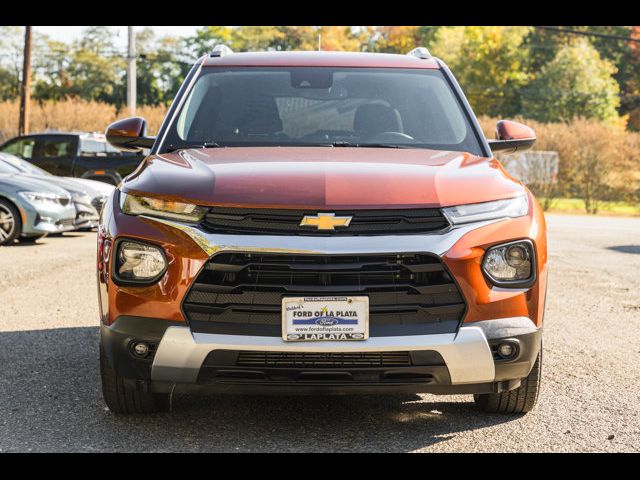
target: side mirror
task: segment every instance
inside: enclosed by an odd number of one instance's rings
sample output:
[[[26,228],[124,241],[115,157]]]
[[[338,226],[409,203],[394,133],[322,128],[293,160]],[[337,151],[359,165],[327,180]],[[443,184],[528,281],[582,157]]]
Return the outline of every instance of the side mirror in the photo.
[[[532,147],[536,140],[536,136],[534,130],[527,126],[517,122],[506,120],[499,120],[496,126],[496,140],[489,140],[488,142],[490,147],[493,152],[498,151],[504,151],[507,153],[511,153],[528,149]]]
[[[139,151],[143,148],[151,148],[155,141],[155,137],[146,137],[146,131],[147,125],[145,119],[141,117],[132,117],[120,120],[113,123],[108,126],[105,133],[106,139],[113,147],[126,151]]]

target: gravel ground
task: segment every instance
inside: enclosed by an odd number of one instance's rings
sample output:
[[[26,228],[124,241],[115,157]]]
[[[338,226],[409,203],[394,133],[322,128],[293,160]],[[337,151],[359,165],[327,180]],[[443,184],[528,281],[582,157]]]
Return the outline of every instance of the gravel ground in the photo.
[[[538,406],[527,415],[493,415],[477,412],[470,396],[298,397],[176,396],[173,413],[148,416],[115,417],[103,404],[99,380],[97,340],[97,297],[94,273],[95,233],[44,239],[34,246],[0,247],[0,452],[46,451],[393,451],[397,452],[436,451],[602,451],[640,451],[640,273],[640,219],[550,215],[549,222],[551,262],[544,343],[543,386]]]

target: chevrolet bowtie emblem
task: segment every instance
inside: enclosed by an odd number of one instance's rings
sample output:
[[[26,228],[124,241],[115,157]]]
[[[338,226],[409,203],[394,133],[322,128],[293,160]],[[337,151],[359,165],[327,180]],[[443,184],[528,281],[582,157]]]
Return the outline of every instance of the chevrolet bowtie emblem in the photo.
[[[333,231],[337,227],[348,227],[352,219],[352,216],[336,217],[334,213],[318,213],[318,216],[304,216],[299,226],[308,227],[315,227],[319,230],[328,230]]]

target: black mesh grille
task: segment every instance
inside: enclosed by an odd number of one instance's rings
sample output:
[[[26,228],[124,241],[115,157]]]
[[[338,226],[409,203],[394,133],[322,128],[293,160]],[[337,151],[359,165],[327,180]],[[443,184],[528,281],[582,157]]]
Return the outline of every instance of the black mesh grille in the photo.
[[[61,226],[68,227],[73,226],[75,222],[75,218],[71,218],[69,219],[62,219],[56,222],[56,225]]]
[[[373,255],[300,255],[221,253],[212,258],[195,281],[185,299],[183,308],[193,330],[214,333],[281,336],[281,304],[283,296],[298,296],[365,295],[369,297],[369,322],[370,336],[409,335],[432,333],[446,333],[455,331],[464,313],[465,304],[457,287],[437,257],[423,254]]]
[[[240,351],[235,365],[245,367],[252,367],[327,368],[401,366],[410,366],[412,362],[408,352],[356,352],[350,353],[342,352],[338,353],[310,352],[281,352],[259,351]]]
[[[280,234],[287,235],[295,234],[306,235],[348,235],[403,234],[431,232],[443,229],[450,225],[439,209],[368,210],[342,211],[327,210],[319,213],[333,213],[337,216],[351,216],[352,219],[348,227],[339,227],[334,231],[321,231],[314,227],[303,227],[299,225],[305,215],[316,216],[320,211],[306,210],[268,209],[252,209],[212,207],[206,215],[203,226],[211,231],[222,233],[243,233],[276,235]]]

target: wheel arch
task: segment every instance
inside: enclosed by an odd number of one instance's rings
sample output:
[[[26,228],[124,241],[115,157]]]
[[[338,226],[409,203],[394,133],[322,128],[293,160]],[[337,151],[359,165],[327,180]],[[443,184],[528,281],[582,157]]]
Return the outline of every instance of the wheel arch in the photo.
[[[26,216],[23,210],[15,199],[9,196],[4,193],[0,192],[0,200],[3,200],[9,203],[19,212],[20,216],[21,223],[24,224],[26,221]]]

